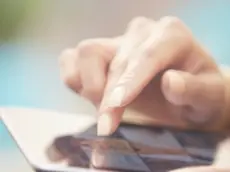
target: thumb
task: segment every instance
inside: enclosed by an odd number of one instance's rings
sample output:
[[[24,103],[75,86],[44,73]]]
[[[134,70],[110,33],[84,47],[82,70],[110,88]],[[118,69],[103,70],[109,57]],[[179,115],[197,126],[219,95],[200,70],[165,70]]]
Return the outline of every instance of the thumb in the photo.
[[[169,70],[164,73],[162,79],[162,83],[161,88],[164,95],[167,100],[171,103],[175,105],[188,105],[192,107],[196,110],[205,111],[206,109],[210,109],[210,107],[222,106],[224,99],[224,84],[221,76],[214,74],[206,74],[194,75],[187,72],[180,71],[174,70]]]

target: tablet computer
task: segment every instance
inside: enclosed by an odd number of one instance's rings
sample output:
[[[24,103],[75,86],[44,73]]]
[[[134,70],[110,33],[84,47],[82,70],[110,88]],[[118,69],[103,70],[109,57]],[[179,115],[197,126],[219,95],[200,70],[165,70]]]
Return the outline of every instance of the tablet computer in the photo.
[[[208,165],[212,163],[217,144],[227,136],[223,133],[213,133],[189,131],[181,131],[171,129],[132,125],[130,124],[122,124],[114,134],[108,137],[98,137],[96,134],[96,118],[83,114],[67,114],[49,111],[35,109],[3,108],[1,111],[1,116],[4,123],[20,149],[28,161],[35,170],[41,172],[71,172],[75,171],[84,172],[92,171],[97,172],[111,172],[115,171],[120,172],[164,172],[175,169],[184,167],[200,165]]]

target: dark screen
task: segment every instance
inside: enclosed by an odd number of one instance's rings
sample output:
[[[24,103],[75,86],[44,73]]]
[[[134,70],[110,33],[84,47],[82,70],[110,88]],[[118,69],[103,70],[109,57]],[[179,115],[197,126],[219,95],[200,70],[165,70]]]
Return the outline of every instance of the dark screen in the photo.
[[[187,132],[155,128],[141,127],[130,125],[122,125],[112,136],[106,137],[98,137],[96,134],[96,125],[89,128],[84,132],[80,134],[66,135],[61,136],[55,139],[49,148],[47,154],[50,160],[58,162],[63,160],[67,161],[69,166],[74,167],[90,168],[103,169],[111,171],[117,170],[124,172],[166,172],[166,171],[184,167],[200,165],[207,165],[212,163],[214,151],[218,143],[225,138],[224,134],[192,132]]]

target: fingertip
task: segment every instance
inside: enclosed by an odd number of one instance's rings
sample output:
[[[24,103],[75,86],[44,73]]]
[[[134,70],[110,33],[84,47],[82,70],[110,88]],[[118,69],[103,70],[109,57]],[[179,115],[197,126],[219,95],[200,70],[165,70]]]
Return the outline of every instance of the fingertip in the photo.
[[[63,51],[59,57],[60,75],[61,80],[71,89],[77,92],[79,92],[80,91],[82,86],[79,74],[79,70],[76,65],[76,57],[77,57],[75,53],[76,53],[75,49],[71,48],[68,48]]]
[[[99,82],[95,83],[93,82],[90,84],[85,84],[81,92],[81,96],[92,102],[94,104],[100,104],[102,97],[104,89],[104,82]]]
[[[122,104],[124,99],[125,93],[126,91],[124,86],[121,86],[117,87],[113,90],[109,96],[108,100],[106,102],[106,106],[111,107],[120,107]]]
[[[111,116],[110,115],[110,114],[105,113],[101,115],[100,115],[98,120],[97,129],[97,135],[100,136],[105,136],[110,135],[113,131],[112,132],[113,128],[113,121]]]
[[[183,96],[186,90],[186,84],[184,79],[180,74],[180,73],[174,70],[167,70],[163,76],[162,81],[162,91],[165,96],[167,100],[176,105],[180,105],[183,104]]]
[[[122,108],[110,108],[108,109],[99,115],[98,119],[97,130],[97,135],[100,136],[107,136],[113,134],[117,129],[118,128],[122,118],[122,113],[123,115],[124,109]]]
[[[64,56],[68,56],[73,54],[75,50],[74,48],[68,48],[64,50],[61,55]]]
[[[64,49],[66,50],[62,51],[59,57],[59,64],[61,67],[68,58],[72,58],[73,54],[74,56],[75,50],[76,49],[71,48],[67,48],[69,49]]]
[[[68,87],[76,92],[80,92],[80,91],[82,87],[81,78],[80,80],[79,71],[77,69],[73,69],[69,68],[70,69],[67,69],[62,72],[61,72],[60,76],[63,81]]]

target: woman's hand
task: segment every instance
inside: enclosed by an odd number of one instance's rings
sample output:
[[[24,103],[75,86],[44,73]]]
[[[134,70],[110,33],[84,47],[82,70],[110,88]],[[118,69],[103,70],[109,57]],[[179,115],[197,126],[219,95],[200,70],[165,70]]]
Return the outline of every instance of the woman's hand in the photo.
[[[122,36],[116,38],[106,39],[96,39],[86,40],[78,44],[76,48],[66,50],[62,53],[60,61],[61,69],[61,75],[66,84],[72,89],[95,104],[99,111],[98,126],[98,134],[103,135],[110,134],[115,131],[122,119],[125,109],[131,106],[131,111],[127,111],[124,116],[124,121],[132,122],[141,124],[162,125],[186,128],[212,129],[215,130],[222,128],[228,122],[225,116],[226,108],[226,87],[225,80],[211,56],[198,44],[187,27],[178,19],[174,17],[164,17],[158,21],[154,21],[143,17],[138,17],[130,22],[126,31]]]

